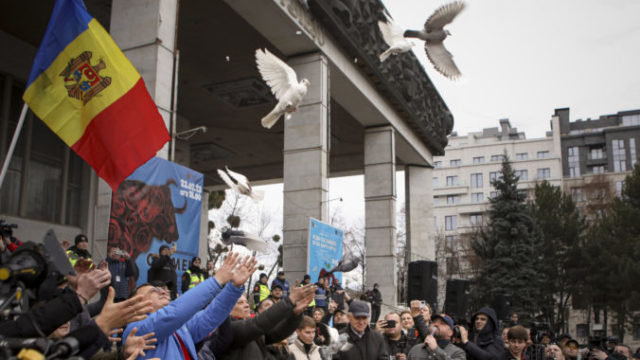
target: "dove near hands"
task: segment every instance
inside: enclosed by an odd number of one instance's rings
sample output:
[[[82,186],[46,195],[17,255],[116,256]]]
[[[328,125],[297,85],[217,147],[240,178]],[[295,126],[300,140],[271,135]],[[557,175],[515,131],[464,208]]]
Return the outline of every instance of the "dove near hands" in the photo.
[[[225,166],[226,172],[222,170],[218,169],[217,171],[222,180],[232,189],[239,194],[247,196],[251,198],[256,203],[260,201],[264,198],[264,191],[254,190],[250,184],[246,176],[236,172],[232,171],[227,167]]]
[[[410,51],[415,44],[404,37],[404,30],[385,12],[386,21],[378,21],[379,28],[384,40],[388,44],[389,48],[379,55],[380,62],[384,62],[390,55],[396,55]]]
[[[425,51],[428,58],[438,72],[450,79],[455,79],[461,76],[459,69],[453,60],[452,54],[444,47],[443,42],[451,33],[443,28],[452,22],[455,18],[466,6],[464,2],[460,1],[456,1],[451,3],[444,5],[437,9],[425,22],[423,30],[408,30],[404,32],[404,37],[418,38],[425,41]]]
[[[278,102],[271,112],[261,119],[262,126],[266,128],[271,128],[283,114],[287,120],[291,117],[291,113],[297,110],[297,106],[299,105],[306,94],[310,83],[308,79],[303,79],[298,82],[296,73],[291,67],[266,49],[257,49],[255,54],[257,67],[263,79],[271,89]]]

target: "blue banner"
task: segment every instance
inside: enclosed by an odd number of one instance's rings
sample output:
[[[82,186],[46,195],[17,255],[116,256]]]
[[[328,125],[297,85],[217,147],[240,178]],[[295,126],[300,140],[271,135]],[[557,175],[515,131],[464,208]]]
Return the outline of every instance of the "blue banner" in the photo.
[[[342,257],[343,251],[343,238],[344,234],[343,230],[336,228],[312,218],[310,218],[309,229],[308,256],[307,262],[308,266],[308,272],[312,282],[316,282],[322,270],[326,273],[336,266]],[[338,272],[334,274],[335,279],[342,283],[342,273]]]
[[[193,170],[157,157],[156,156],[140,167],[120,185],[117,192],[113,194],[109,227],[108,248],[117,247],[125,252],[138,265],[139,275],[136,286],[147,282],[147,273],[153,258],[153,254],[158,254],[161,245],[177,246],[177,252],[171,256],[176,267],[178,292],[182,273],[188,269],[192,257],[198,256],[203,179],[203,175]]]

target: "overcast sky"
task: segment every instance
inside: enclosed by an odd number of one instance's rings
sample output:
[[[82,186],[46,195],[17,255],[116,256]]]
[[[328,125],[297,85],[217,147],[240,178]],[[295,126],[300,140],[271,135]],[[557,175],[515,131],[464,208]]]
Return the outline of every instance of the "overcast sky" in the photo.
[[[468,0],[466,8],[448,27],[453,36],[446,39],[445,45],[454,56],[454,60],[465,77],[464,81],[452,82],[437,73],[427,60],[422,46],[416,46],[414,50],[455,118],[454,131],[463,134],[486,127],[498,126],[498,118],[509,118],[513,126],[525,131],[528,138],[544,136],[555,108],[571,107],[571,120],[591,118],[620,111],[640,108],[640,1],[631,0]],[[393,18],[403,27],[420,28],[433,10],[450,1],[383,0]]]
[[[452,82],[437,73],[426,59],[422,46],[413,49],[453,114],[455,121],[454,131],[461,135],[487,127],[498,126],[499,118],[509,118],[512,125],[525,132],[528,138],[544,136],[555,108],[571,107],[571,121],[578,119],[596,118],[600,115],[640,108],[640,0],[467,0],[467,9],[447,28],[454,34],[444,42],[465,77],[462,81]],[[331,178],[329,199],[343,198],[342,202],[335,200],[329,203],[331,211],[339,211],[353,223],[362,221],[364,213],[363,177]],[[405,0],[384,0],[391,15],[401,26],[419,28],[433,11],[449,1]],[[281,225],[282,201],[282,184],[266,186],[267,196],[264,202],[280,214],[277,220]],[[398,209],[404,202],[404,189],[403,174],[399,173],[397,179]]]

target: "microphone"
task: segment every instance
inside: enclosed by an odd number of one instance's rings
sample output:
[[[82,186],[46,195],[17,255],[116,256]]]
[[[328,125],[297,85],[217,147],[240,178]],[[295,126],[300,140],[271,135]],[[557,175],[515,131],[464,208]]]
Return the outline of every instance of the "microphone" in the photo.
[[[76,330],[55,343],[52,347],[52,353],[46,358],[67,358],[71,356],[76,355],[79,351],[96,342],[99,335],[98,328],[95,326],[86,326]]]
[[[45,338],[4,338],[0,337],[0,348],[9,348],[13,350],[28,349],[33,349],[38,351],[42,353],[46,353],[49,348],[51,341]]]
[[[432,326],[429,330],[429,334],[435,337],[438,335],[439,331],[438,327],[436,326]]]

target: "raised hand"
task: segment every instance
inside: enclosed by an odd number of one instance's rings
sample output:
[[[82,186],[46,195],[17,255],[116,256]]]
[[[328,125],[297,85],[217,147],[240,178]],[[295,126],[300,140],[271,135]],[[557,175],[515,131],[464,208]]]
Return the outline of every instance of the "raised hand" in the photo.
[[[128,323],[142,320],[146,318],[148,313],[153,311],[150,301],[143,301],[143,295],[138,295],[123,302],[115,303],[113,301],[115,293],[114,288],[110,286],[107,298],[100,314],[95,317],[95,322],[108,337],[111,329],[124,327]]]
[[[151,345],[157,342],[157,339],[153,337],[156,334],[153,332],[140,336],[136,336],[137,331],[137,327],[134,327],[128,336],[123,348],[124,356],[129,360],[133,360],[140,356],[146,356],[144,350],[155,349],[155,345]]]
[[[299,301],[311,295],[314,295],[317,289],[317,285],[309,284],[302,287],[296,287],[292,289],[289,298],[294,305]]]
[[[89,272],[81,273],[77,276],[67,276],[70,284],[71,288],[75,290],[82,302],[87,302],[97,294],[99,290],[110,284],[111,280],[111,273],[107,270],[98,270],[100,269]]]
[[[223,286],[231,279],[234,269],[239,262],[240,258],[238,253],[230,252],[225,259],[222,265],[218,270],[214,276],[219,285]]]
[[[232,284],[238,287],[242,286],[257,269],[257,260],[252,256],[248,256],[242,261],[241,261],[237,268],[232,272],[231,280]]]
[[[301,299],[295,303],[295,306],[293,311],[296,316],[302,313],[308,306],[314,298],[315,294],[315,291],[314,294],[312,294],[306,297]]]

